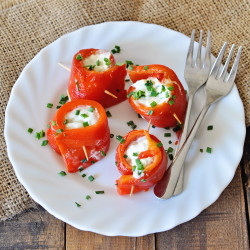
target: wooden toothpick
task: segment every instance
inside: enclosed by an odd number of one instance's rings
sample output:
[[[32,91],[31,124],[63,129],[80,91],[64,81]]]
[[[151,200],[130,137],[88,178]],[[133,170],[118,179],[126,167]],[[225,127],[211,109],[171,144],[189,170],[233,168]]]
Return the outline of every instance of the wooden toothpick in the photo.
[[[135,187],[136,186],[132,185],[130,193],[130,198],[131,198]]]
[[[68,96],[70,102],[71,100],[71,98],[67,89],[67,94]]]
[[[86,148],[84,145],[83,148],[87,161],[89,161],[89,160]]]
[[[151,119],[148,124],[147,131],[149,132],[150,127],[151,123]]]
[[[72,70],[63,64],[59,62],[58,61],[58,65],[70,72]]]
[[[176,119],[179,124],[183,124],[182,123],[179,119],[177,115],[174,113],[173,115],[175,119]]]

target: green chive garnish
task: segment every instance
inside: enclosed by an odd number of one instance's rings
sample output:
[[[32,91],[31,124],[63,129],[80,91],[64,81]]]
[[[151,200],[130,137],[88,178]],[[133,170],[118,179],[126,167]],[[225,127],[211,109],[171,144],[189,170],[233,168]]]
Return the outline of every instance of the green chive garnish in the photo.
[[[81,207],[81,205],[79,203],[75,202],[75,203],[77,207]]]
[[[59,106],[56,106],[56,110],[57,109],[61,108],[61,105],[57,105]]]
[[[80,110],[76,110],[75,113],[75,115],[79,115],[80,114]]]
[[[43,140],[41,146],[46,146],[48,144],[48,140]]]
[[[102,156],[106,156],[107,155],[103,152],[105,151],[101,151]]]
[[[29,132],[30,134],[34,131],[33,130],[32,128],[28,128],[27,132],[28,130],[28,134]]]
[[[92,198],[88,195],[86,195],[86,199],[88,200]]]
[[[67,124],[68,120],[66,119],[63,123],[64,125]]]
[[[163,145],[160,141],[158,144],[157,142],[157,147],[159,147],[163,146]]]
[[[206,152],[211,154],[212,152],[212,148],[208,147],[206,148]]]
[[[63,131],[63,129],[57,129],[56,132],[58,133],[62,133]]]
[[[87,122],[83,122],[83,127],[88,127],[89,125],[89,123]]]
[[[203,149],[200,149],[200,152],[203,153]]]
[[[111,63],[110,60],[108,58],[104,58],[105,63],[108,67]]]
[[[81,159],[81,163],[83,163],[87,162],[87,159],[85,157],[82,161]]]
[[[95,191],[96,194],[104,194],[104,191]]]
[[[50,124],[47,124],[47,127],[50,128]]]
[[[133,173],[136,169],[136,166],[132,166],[132,171]]]
[[[171,137],[171,133],[164,133],[164,137]]]
[[[79,172],[83,171],[83,167],[79,167],[78,170]]]
[[[146,182],[146,180],[145,179],[141,179],[141,182]]]
[[[60,171],[62,172],[57,173],[62,176],[66,176],[67,175],[65,171]]]
[[[116,160],[115,163],[116,167],[118,163]]]
[[[138,153],[133,153],[133,156],[138,156]]]
[[[68,100],[69,99],[68,96],[64,96],[64,94],[61,94],[59,102],[61,104],[65,104]]]
[[[52,108],[53,106],[53,104],[51,103],[47,103],[47,108]]]
[[[91,164],[94,164],[96,162],[93,160],[92,159]]]
[[[169,103],[171,106],[175,103],[174,102],[173,100],[170,100]]]
[[[169,92],[166,92],[166,98],[169,98]]]
[[[166,91],[166,89],[164,85],[162,85],[162,87],[161,91],[164,92]]]
[[[94,110],[93,106],[92,108],[91,106],[88,110],[88,111],[93,112]]]
[[[143,170],[144,168],[144,167],[139,158],[138,158],[135,160],[136,164],[138,170]]]
[[[80,175],[84,178],[85,176],[86,178],[86,174],[85,174]]]
[[[57,123],[55,121],[51,121],[51,123],[53,126],[57,126]]]
[[[125,153],[123,157],[126,158],[124,159],[128,158],[128,157]]]
[[[173,154],[169,154],[168,157],[169,155],[170,160],[173,160]]]
[[[176,97],[176,95],[173,95],[172,98],[174,101]]]
[[[127,98],[129,98],[133,95],[133,91],[131,91],[127,96]]]
[[[110,134],[110,138],[113,138],[114,136],[114,134]]]
[[[158,105],[157,104],[154,100],[151,104],[150,102],[150,106],[153,108]]]
[[[172,144],[172,141],[170,139],[169,144]]]
[[[97,66],[100,66],[100,60],[97,60],[96,63]]]
[[[119,142],[120,141],[121,144],[123,144],[125,140],[121,137],[123,136],[117,135],[116,138]]]
[[[133,66],[129,66],[129,70],[133,70],[134,67]]]
[[[213,130],[213,125],[209,125],[207,128],[207,130]]]
[[[171,86],[167,88],[170,92],[171,91],[174,89],[174,86]]]
[[[106,111],[107,118],[108,117],[112,117],[111,113],[109,112],[111,111]]]
[[[133,62],[128,60],[124,61],[126,62],[126,68],[127,68],[131,65],[133,65]]]
[[[174,149],[171,147],[170,146],[167,150],[167,153],[172,153]]]
[[[149,67],[148,66],[144,66],[143,68],[144,70],[148,70]]]
[[[155,128],[157,126],[153,125],[152,124],[152,128]]]
[[[78,54],[77,56],[76,54],[76,59],[79,60],[83,60],[83,59],[82,55]]]
[[[153,114],[153,110],[149,110],[148,113],[148,115],[152,115]]]
[[[76,81],[77,91],[79,91],[79,83],[77,82]]]
[[[87,118],[89,116],[86,114],[81,114],[80,116],[84,118]]]
[[[87,178],[91,181],[93,181],[95,178],[91,175]]]

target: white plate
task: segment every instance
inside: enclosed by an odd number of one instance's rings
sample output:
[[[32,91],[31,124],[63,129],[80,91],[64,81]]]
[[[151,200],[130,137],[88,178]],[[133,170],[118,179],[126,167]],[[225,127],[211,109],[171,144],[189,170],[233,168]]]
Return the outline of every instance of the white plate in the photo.
[[[131,60],[136,64],[161,64],[166,65],[175,71],[183,85],[187,89],[183,75],[186,55],[190,39],[182,34],[160,26],[136,22],[110,22],[84,27],[72,33],[65,35],[40,51],[24,69],[13,88],[6,111],[5,132],[8,154],[18,178],[35,201],[56,217],[79,229],[108,235],[141,236],[146,234],[168,230],[195,217],[204,209],[214,202],[232,179],[242,155],[245,132],[244,113],[243,106],[236,87],[222,101],[211,107],[203,122],[186,160],[184,191],[181,195],[165,201],[159,200],[155,197],[152,190],[130,196],[119,196],[116,191],[115,181],[120,175],[116,169],[114,156],[118,142],[115,138],[111,139],[111,146],[107,156],[86,170],[87,176],[91,174],[95,177],[95,181],[91,182],[77,173],[62,177],[57,173],[66,169],[62,158],[53,151],[49,146],[41,147],[41,142],[34,138],[34,131],[31,136],[27,131],[30,126],[35,131],[46,130],[46,125],[56,111],[56,107],[61,93],[66,93],[70,73],[58,66],[58,61],[70,65],[74,54],[79,50],[85,48],[97,48],[111,50],[116,45],[121,46],[121,54],[115,54],[116,62]],[[111,132],[116,135],[125,135],[130,129],[125,123],[132,119],[141,128],[147,128],[146,121],[139,119],[126,100],[125,102],[109,109],[112,115],[109,121]],[[163,137],[164,129],[151,128],[150,132],[161,139],[166,149],[174,144],[169,145],[169,138]],[[201,90],[195,98],[193,118],[198,114],[203,102],[203,91]],[[96,195],[94,190],[105,190],[105,195]],[[213,151],[210,155],[205,152],[207,146],[212,147]],[[46,108],[47,102],[52,102],[55,106],[51,109]],[[207,131],[208,124],[214,126],[213,131]],[[86,200],[85,195],[90,195],[92,199]],[[81,203],[81,207],[76,207],[75,202]],[[200,153],[199,148],[204,148],[204,153]],[[172,142],[176,139],[172,132]],[[127,87],[131,84],[126,82]]]

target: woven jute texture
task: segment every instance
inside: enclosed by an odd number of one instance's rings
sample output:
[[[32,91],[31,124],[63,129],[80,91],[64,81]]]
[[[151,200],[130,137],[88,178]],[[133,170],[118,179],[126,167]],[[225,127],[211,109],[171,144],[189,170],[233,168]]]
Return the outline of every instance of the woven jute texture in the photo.
[[[6,147],[3,132],[4,126],[5,110],[13,85],[24,67],[40,50],[64,34],[70,32],[87,25],[111,21],[120,21],[133,20],[162,25],[190,36],[192,29],[210,31],[212,35],[212,54],[217,55],[224,41],[228,41],[229,45],[235,42],[236,46],[243,45],[243,51],[237,76],[236,83],[246,111],[246,125],[250,125],[249,102],[249,84],[248,80],[249,58],[249,15],[249,1],[239,0],[214,1],[202,0],[193,1],[189,0],[171,1],[173,0],[152,1],[119,0],[107,1],[100,0],[68,1],[64,0],[10,1],[3,0],[1,5],[0,18],[0,91],[1,95],[0,106],[0,200],[0,220],[4,220],[13,216],[28,208],[35,207],[36,203],[31,198],[17,179],[7,156]],[[13,7],[5,9],[8,4]]]

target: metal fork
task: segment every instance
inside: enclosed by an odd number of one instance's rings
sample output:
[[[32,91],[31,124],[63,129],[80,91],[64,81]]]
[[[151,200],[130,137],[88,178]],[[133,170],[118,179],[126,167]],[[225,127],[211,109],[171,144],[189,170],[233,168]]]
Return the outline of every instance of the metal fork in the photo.
[[[226,49],[227,43],[225,42],[215,62],[211,71],[205,88],[206,98],[206,103],[199,115],[185,142],[177,154],[169,168],[166,172],[163,177],[156,185],[154,189],[154,193],[157,197],[162,199],[166,199],[170,198],[173,194],[185,159],[192,142],[201,123],[207,111],[212,104],[218,101],[229,93],[234,85],[234,81],[239,63],[242,47],[240,46],[237,53],[236,57],[231,70],[227,77],[227,69],[233,53],[234,45],[232,45],[230,52],[228,56],[225,64],[221,73],[219,71],[224,54]]]
[[[201,56],[202,44],[202,40],[203,30],[200,31],[199,43],[197,55],[195,62],[193,59],[194,40],[195,30],[193,30],[191,35],[191,39],[187,56],[185,69],[184,73],[184,77],[187,83],[189,90],[188,102],[184,125],[180,140],[178,144],[175,152],[177,153],[179,148],[182,146],[186,139],[188,133],[188,129],[190,114],[191,109],[194,96],[197,91],[207,80],[209,75],[211,62],[211,42],[210,31],[208,31],[207,38],[205,57],[202,62]],[[177,195],[183,191],[184,168],[182,168],[174,193],[174,195]]]

